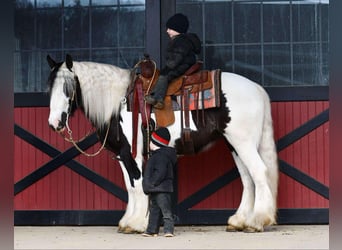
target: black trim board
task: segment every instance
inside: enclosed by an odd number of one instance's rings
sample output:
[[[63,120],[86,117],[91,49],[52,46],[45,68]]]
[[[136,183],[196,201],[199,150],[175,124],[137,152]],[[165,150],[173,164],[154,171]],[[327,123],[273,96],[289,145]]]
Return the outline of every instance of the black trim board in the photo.
[[[183,201],[179,204],[179,208],[184,210],[188,209],[192,207],[201,201],[205,199],[217,191],[237,178],[239,178],[239,174],[236,168],[234,168],[216,179],[209,184],[188,197]],[[278,152],[284,149],[303,137],[329,120],[329,109],[327,109],[294,130],[284,136],[277,141],[277,150]],[[329,187],[321,183],[305,173],[295,168],[295,167],[280,159],[279,160],[279,170],[283,173],[320,195],[329,200]]]
[[[282,160],[280,158],[279,163],[279,167],[280,171],[295,180],[323,197],[329,200],[329,187],[326,186],[310,176],[299,170]]]
[[[185,199],[185,200],[178,204],[180,210],[186,210],[194,206],[216,192],[223,187],[227,185],[236,179],[240,177],[239,173],[236,167],[222,175],[202,188]]]
[[[224,174],[213,181],[196,192],[190,195],[184,200],[177,205],[178,213],[186,213],[192,211],[191,208],[205,199],[209,197],[223,187],[230,184],[231,182],[240,177],[237,168],[233,168],[233,169]],[[281,160],[280,159],[279,166],[279,170],[284,174],[295,180],[314,192],[328,200],[329,200],[329,187],[326,186],[310,176],[287,163]]]
[[[14,226],[28,226],[32,225],[37,226],[70,226],[74,225],[81,226],[117,226],[124,213],[124,210],[97,210],[93,211],[87,210],[18,210],[14,212]],[[293,224],[329,224],[329,208],[319,208],[317,209],[278,209],[278,225]],[[176,221],[176,225],[225,225],[227,222],[227,218],[233,214],[236,211],[231,209],[226,210],[220,209],[218,210],[189,210],[178,215],[178,220]]]
[[[329,101],[329,86],[299,86],[297,87],[265,87],[265,89],[269,95],[272,102],[289,101]],[[14,93],[14,107],[49,107],[49,95],[45,92],[38,92],[34,93]]]
[[[180,223],[187,224],[218,224],[224,224],[228,216],[233,214],[234,210],[194,210],[188,209],[194,205],[238,177],[236,169],[224,175],[224,181],[222,176],[198,192],[192,195],[187,199],[178,205]],[[110,224],[117,219],[118,222],[122,216],[124,211],[106,211],[107,216],[103,215],[103,211],[69,211],[46,211],[42,214],[48,216],[43,218],[39,211],[16,211],[15,213],[19,212],[19,216],[22,212],[27,213],[31,213],[39,221],[31,225],[39,225],[39,223],[51,223],[47,225],[70,223],[76,225],[105,225]],[[328,209],[279,209],[278,224],[307,224],[328,223]],[[278,151],[282,150],[314,129],[329,120],[329,110],[325,110],[320,114],[301,126],[279,140],[277,144]],[[280,161],[280,170],[284,173],[328,199],[329,199],[329,188],[323,185],[305,174],[300,172],[293,167],[288,165],[286,162]],[[52,157],[56,157],[60,152],[27,131],[15,125],[15,134],[26,141]],[[106,183],[102,186],[103,181],[96,178],[90,173],[86,167],[71,159],[65,165],[76,172],[108,191],[112,188],[112,184],[106,187]],[[127,193],[123,190],[111,190],[113,194],[122,200],[127,201]],[[91,143],[83,146],[92,146],[97,141],[91,141]],[[24,219],[14,217],[18,223]],[[23,220],[30,220],[30,217]],[[114,220],[109,220],[112,216]],[[61,216],[60,212],[64,213]],[[44,214],[50,212],[51,214]]]
[[[279,209],[277,222],[279,225],[290,224],[329,224],[329,208],[321,208],[319,209]],[[225,210],[189,210],[186,212],[178,214],[180,224],[194,224],[193,221],[195,224],[214,225],[222,225],[226,224],[228,217],[234,214],[236,210]]]
[[[20,180],[15,184],[15,189],[14,193],[15,195],[19,193],[28,187],[52,172],[75,157],[81,153],[74,147],[67,149],[63,154],[58,154],[49,162],[48,162]],[[89,142],[96,142],[97,140],[96,136],[92,136],[85,139],[78,144],[81,149],[84,150],[90,147],[91,143],[89,145]]]
[[[146,0],[145,3],[145,7],[146,15],[145,13],[146,21],[146,37],[145,35],[146,41],[146,51],[150,56],[156,63],[157,67],[161,66],[160,65],[160,50],[161,28],[160,30],[161,25],[160,18],[161,20],[160,11],[161,5],[161,1],[150,0]]]
[[[105,226],[109,226],[118,225],[119,220],[121,219],[124,214],[124,210],[91,210],[93,211],[87,210],[18,210],[14,212],[14,226],[26,226],[30,225],[39,226],[60,226],[65,225],[69,226],[76,225],[78,226],[83,225],[90,225],[94,226],[98,225]]]
[[[325,123],[329,121],[329,109],[327,109],[322,112],[306,122],[293,130],[278,140],[276,144],[278,152],[284,149],[309,133]]]
[[[49,105],[49,101],[50,97],[49,97],[48,93],[44,92],[37,92],[33,93],[14,93],[14,107],[48,107]]]
[[[275,102],[288,101],[328,101],[329,99],[329,86],[298,86],[294,87],[264,87],[268,94],[269,94],[271,101]]]
[[[199,202],[214,193],[218,190],[232,181],[239,177],[239,175],[236,168],[234,168],[205,187],[192,195],[178,205],[178,212],[183,215],[186,214],[185,219],[190,218],[191,214],[196,213],[195,210],[187,210]],[[327,109],[320,114],[282,138],[278,142],[278,151],[283,149],[290,145],[317,127],[321,126],[325,122],[329,120],[329,113]],[[280,161],[280,171],[306,186],[317,193],[328,199],[329,199],[329,188],[304,173],[303,173],[281,160]],[[15,126],[15,133],[24,140],[51,156],[56,156],[61,153],[27,131],[16,125]],[[113,194],[125,201],[127,193],[119,195],[117,190],[110,191],[112,188],[107,185],[102,185],[103,180],[98,180],[98,178],[94,178],[94,175],[88,173],[84,174],[84,170],[88,169],[73,160],[65,164],[73,170]],[[76,164],[76,168],[71,165]],[[212,209],[207,213],[212,213]],[[17,188],[17,182],[15,188]]]
[[[73,171],[77,173],[115,196],[121,200],[127,203],[128,201],[128,196],[127,191],[121,188],[116,185],[73,159],[79,152],[75,147],[73,147],[62,153],[45,142],[19,126],[15,124],[14,130],[16,135],[48,155],[53,158],[53,159],[17,182],[14,186],[14,193],[15,195],[22,191],[59,167],[64,164]],[[99,140],[94,132],[93,134],[81,141],[80,147],[84,150],[95,144]],[[70,157],[70,155],[73,151],[73,153]]]

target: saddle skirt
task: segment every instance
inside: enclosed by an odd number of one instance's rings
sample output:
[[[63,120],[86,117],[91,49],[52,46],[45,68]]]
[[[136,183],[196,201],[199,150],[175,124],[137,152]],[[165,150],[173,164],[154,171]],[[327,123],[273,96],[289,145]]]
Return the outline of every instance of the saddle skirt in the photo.
[[[199,110],[217,107],[220,107],[221,71],[219,70],[200,70],[203,62],[198,62],[191,67],[185,74],[177,78],[170,83],[164,100],[164,109],[153,109],[156,119],[157,126],[167,126],[174,123],[175,119],[174,112],[176,110],[181,110],[185,112],[188,112],[192,110]],[[142,72],[137,77],[135,81],[135,88],[140,88],[140,95],[144,96],[150,93],[156,83],[159,76],[159,70],[155,70],[153,75],[150,70],[146,71],[142,66]],[[128,107],[129,111],[133,111],[134,107],[134,102],[133,93],[128,97],[129,103]],[[138,99],[142,100],[143,96]],[[141,86],[137,87],[140,83]]]

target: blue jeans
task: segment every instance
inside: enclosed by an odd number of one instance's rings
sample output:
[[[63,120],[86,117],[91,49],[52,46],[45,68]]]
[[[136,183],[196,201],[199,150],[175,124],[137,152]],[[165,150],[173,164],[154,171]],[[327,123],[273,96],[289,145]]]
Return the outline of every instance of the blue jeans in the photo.
[[[164,225],[164,233],[173,233],[174,231],[174,219],[172,211],[172,193],[152,193],[148,196],[150,197],[149,212],[150,212],[148,226],[146,232],[151,234],[158,233],[159,233],[159,229],[161,222],[161,218],[163,219]]]

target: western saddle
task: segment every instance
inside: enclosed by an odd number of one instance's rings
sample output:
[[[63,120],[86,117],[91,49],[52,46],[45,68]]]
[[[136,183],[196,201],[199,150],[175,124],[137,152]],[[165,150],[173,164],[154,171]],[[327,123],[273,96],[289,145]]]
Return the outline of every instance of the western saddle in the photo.
[[[198,61],[193,65],[181,76],[172,81],[169,85],[164,101],[164,109],[153,109],[156,119],[157,127],[163,126],[165,127],[174,123],[175,119],[174,110],[181,110],[181,123],[183,144],[184,143],[192,145],[192,140],[190,136],[190,127],[189,114],[192,109],[206,109],[204,94],[204,91],[215,88],[214,94],[211,98],[214,106],[208,106],[211,107],[219,106],[219,100],[218,89],[220,89],[219,81],[215,80],[220,76],[220,70],[208,71],[210,70],[202,70],[203,63],[202,61]],[[134,94],[129,97],[130,102],[129,109],[134,113],[141,112],[143,123],[144,127],[148,122],[152,107],[146,104],[143,99],[145,95],[149,94],[153,87],[156,83],[159,76],[159,71],[156,67],[155,62],[150,59],[148,55],[145,55],[145,59],[141,60],[136,66],[140,66],[141,73],[136,76],[134,83]],[[174,102],[176,97],[179,102]],[[190,107],[190,102],[193,102],[191,108]]]

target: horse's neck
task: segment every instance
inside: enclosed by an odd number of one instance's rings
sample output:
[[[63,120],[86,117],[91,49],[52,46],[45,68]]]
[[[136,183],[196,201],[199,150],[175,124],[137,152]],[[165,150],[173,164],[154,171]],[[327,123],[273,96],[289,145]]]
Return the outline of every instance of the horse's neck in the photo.
[[[86,116],[96,125],[101,126],[110,121],[111,115],[117,115],[120,111],[121,101],[125,98],[126,92],[131,80],[130,75],[130,70],[120,68],[112,65],[89,62],[74,62],[73,69],[79,80],[84,108]]]
[[[126,90],[130,82],[130,70],[121,68],[113,65],[100,63],[90,62],[73,62],[73,70],[78,77],[81,85],[89,83],[96,84],[108,84],[108,81],[101,82],[104,80],[108,80],[115,84],[117,88],[123,88]]]

